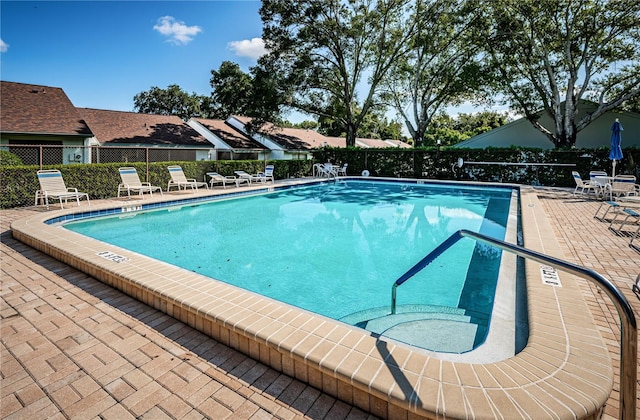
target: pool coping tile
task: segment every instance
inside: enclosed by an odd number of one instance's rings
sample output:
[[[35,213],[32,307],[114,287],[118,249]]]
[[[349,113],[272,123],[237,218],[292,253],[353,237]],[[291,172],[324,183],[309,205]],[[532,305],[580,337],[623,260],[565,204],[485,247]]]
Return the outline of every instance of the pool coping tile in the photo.
[[[73,208],[39,214],[13,222],[11,226],[14,237],[114,287],[251,356],[259,349],[260,360],[301,380],[306,380],[337,397],[386,417],[391,413],[405,412],[409,416],[429,417],[472,414],[478,418],[524,416],[526,407],[539,407],[552,417],[597,417],[612,391],[613,375],[610,356],[573,275],[561,274],[562,287],[542,284],[538,262],[525,261],[530,330],[528,343],[522,352],[505,360],[485,364],[439,360],[437,354],[408,346],[383,337],[373,337],[366,331],[226,285],[117,247],[86,239],[46,221],[71,217],[78,210]],[[525,247],[562,258],[562,252],[533,187],[520,187],[520,195]],[[113,262],[96,254],[107,250],[130,259],[124,263]],[[114,205],[106,204],[94,207],[91,212],[110,212]],[[597,363],[597,370],[580,364],[586,360]],[[469,396],[480,396],[482,403],[475,406]],[[592,384],[595,380],[603,382],[599,387]],[[165,195],[163,202],[172,201]],[[519,373],[510,378],[510,372]]]

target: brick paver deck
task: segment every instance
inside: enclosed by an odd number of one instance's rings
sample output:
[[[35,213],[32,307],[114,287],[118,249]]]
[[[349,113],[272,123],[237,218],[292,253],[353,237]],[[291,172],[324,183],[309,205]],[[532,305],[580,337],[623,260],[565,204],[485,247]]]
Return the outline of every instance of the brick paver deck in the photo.
[[[14,240],[8,231],[11,221],[43,209],[26,208],[0,211],[2,267],[1,307],[0,418],[100,418],[111,419],[142,418],[230,418],[239,419],[282,418],[345,419],[368,418],[372,416],[249,358],[240,353],[48,256]],[[539,195],[565,254],[559,257],[593,269],[614,281],[631,302],[636,314],[640,313],[640,301],[630,289],[640,270],[640,253],[628,247],[629,237],[617,236],[608,230],[608,224],[592,218],[599,202],[575,197],[565,190],[539,189]],[[618,418],[619,319],[616,310],[607,297],[584,280],[580,285],[602,335],[608,344],[616,366],[616,385],[605,410],[605,418]]]

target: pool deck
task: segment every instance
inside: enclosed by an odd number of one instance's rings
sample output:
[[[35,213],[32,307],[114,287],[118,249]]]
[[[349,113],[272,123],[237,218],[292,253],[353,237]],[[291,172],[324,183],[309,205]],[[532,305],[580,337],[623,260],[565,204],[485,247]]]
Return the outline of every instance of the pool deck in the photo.
[[[12,238],[9,229],[10,222],[47,211],[31,207],[0,211],[2,265],[1,316],[0,414],[1,418],[186,418],[326,418],[330,419],[373,418],[370,414],[264,365],[170,317]],[[573,196],[569,190],[540,188],[536,190],[562,254],[555,256],[595,270],[614,282],[629,300],[637,315],[640,311],[640,301],[630,289],[640,270],[640,254],[628,246],[629,237],[617,236],[608,230],[608,224],[592,218],[600,202]],[[614,390],[606,404],[604,418],[618,418],[619,317],[610,300],[587,281],[577,279],[578,284],[614,362]]]

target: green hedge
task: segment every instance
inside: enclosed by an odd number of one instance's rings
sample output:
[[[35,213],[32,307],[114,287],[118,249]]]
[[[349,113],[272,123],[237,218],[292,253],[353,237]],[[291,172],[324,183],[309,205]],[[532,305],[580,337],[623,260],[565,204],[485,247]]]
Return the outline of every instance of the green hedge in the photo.
[[[504,148],[470,149],[443,148],[413,149],[374,149],[326,148],[313,153],[317,162],[331,162],[335,164],[349,163],[347,173],[351,175],[360,175],[365,168],[372,176],[395,177],[403,177],[447,180],[509,182],[518,184],[569,187],[575,186],[571,172],[576,169],[585,178],[591,170],[604,170],[611,174],[612,162],[608,159],[609,150],[604,148],[593,150],[589,149],[553,150]],[[631,174],[640,179],[640,149],[627,147],[624,151],[624,159],[617,164],[616,174]],[[525,166],[509,165],[509,163],[530,163],[575,164],[575,167],[559,166]],[[499,162],[504,164],[486,165],[474,164],[468,162]],[[466,162],[461,169],[455,165],[460,157]]]
[[[162,187],[164,191],[170,178],[167,165],[180,165],[188,178],[204,180],[206,172],[214,171],[224,175],[233,175],[235,170],[243,170],[250,173],[262,172],[266,164],[275,164],[274,174],[276,179],[295,178],[312,175],[313,163],[330,161],[335,164],[348,163],[347,175],[360,175],[365,168],[374,176],[420,178],[429,179],[491,181],[563,187],[576,186],[570,172],[575,169],[585,178],[591,170],[604,170],[611,173],[611,162],[608,158],[609,149],[585,150],[494,149],[456,149],[452,148],[392,149],[326,148],[314,151],[314,160],[253,161],[185,161],[149,163],[147,180],[147,163],[78,164],[45,166],[44,169],[60,169],[66,185],[88,193],[92,199],[115,198],[120,180],[118,168],[126,165],[135,167],[143,181]],[[33,205],[35,191],[40,188],[36,174],[39,166],[0,166],[0,209]],[[617,166],[617,173],[633,174],[640,180],[640,148],[624,149],[624,158]],[[575,167],[544,166],[536,168],[505,165],[475,165],[467,163],[460,169],[455,166],[459,157],[466,162],[545,163],[560,163],[575,164]]]
[[[111,198],[116,196],[118,186],[121,181],[118,168],[125,166],[135,167],[142,181],[147,181],[166,190],[170,176],[167,169],[168,165],[180,165],[187,178],[194,178],[198,180],[204,180],[207,172],[215,171],[223,175],[233,175],[235,170],[243,170],[250,173],[263,172],[266,164],[275,164],[274,173],[276,179],[311,175],[312,161],[233,161],[173,161],[149,163],[147,176],[147,166],[145,162],[126,163],[56,165],[47,165],[42,169],[58,169],[62,174],[66,185],[88,193],[91,199]],[[36,175],[39,168],[37,165],[22,165],[18,166],[0,166],[0,208],[4,209],[32,205],[34,200],[35,191],[39,189],[39,183]]]

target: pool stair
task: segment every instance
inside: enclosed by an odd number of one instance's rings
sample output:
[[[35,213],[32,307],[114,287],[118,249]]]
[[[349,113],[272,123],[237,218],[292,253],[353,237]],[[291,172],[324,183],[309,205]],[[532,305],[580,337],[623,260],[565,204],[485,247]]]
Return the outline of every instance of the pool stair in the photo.
[[[355,312],[339,319],[341,321],[362,328],[378,336],[384,336],[417,347],[432,351],[448,353],[463,353],[472,350],[484,341],[488,330],[489,318],[488,314],[483,314],[461,308],[436,305],[398,305],[395,314],[391,314],[389,307],[381,307]]]

